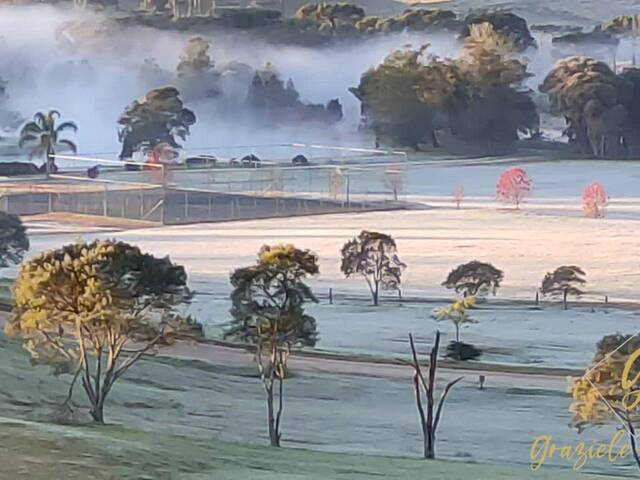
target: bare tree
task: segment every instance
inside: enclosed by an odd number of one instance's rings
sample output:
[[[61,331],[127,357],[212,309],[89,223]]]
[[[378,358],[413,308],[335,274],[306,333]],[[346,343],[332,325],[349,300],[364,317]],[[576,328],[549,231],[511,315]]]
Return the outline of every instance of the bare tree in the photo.
[[[444,403],[448,394],[452,387],[460,381],[464,377],[459,377],[447,384],[442,392],[436,406],[435,397],[434,398],[437,365],[437,361],[440,339],[440,332],[436,331],[434,345],[430,353],[428,380],[425,379],[420,366],[412,334],[409,334],[409,338],[413,361],[413,367],[415,371],[413,379],[413,383],[415,391],[416,401],[423,437],[425,459],[434,459],[435,455],[436,433],[442,414]]]

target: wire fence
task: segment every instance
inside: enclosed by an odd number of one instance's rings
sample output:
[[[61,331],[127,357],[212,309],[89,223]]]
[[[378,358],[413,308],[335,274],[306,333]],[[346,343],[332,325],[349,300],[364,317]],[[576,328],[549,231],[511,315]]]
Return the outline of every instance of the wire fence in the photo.
[[[8,212],[23,215],[63,212],[114,217],[170,224],[247,219],[400,208],[403,204],[406,175],[406,158],[402,152],[301,144],[266,146],[244,146],[209,149],[214,154],[199,152],[181,152],[181,162],[153,163],[80,155],[54,155],[59,171],[27,177],[11,177],[0,181],[0,208]]]

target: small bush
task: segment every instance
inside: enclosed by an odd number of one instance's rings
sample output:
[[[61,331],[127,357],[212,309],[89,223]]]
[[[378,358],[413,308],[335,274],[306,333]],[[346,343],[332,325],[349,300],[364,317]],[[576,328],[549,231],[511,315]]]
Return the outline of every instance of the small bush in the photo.
[[[472,345],[462,342],[453,341],[448,344],[445,357],[449,358],[462,361],[473,360],[477,359],[483,353],[478,349]]]

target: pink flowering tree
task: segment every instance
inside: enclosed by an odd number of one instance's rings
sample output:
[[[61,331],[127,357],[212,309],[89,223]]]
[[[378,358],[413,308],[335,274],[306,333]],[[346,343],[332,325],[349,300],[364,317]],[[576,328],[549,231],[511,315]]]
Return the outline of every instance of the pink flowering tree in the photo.
[[[504,171],[499,178],[496,186],[497,192],[497,199],[502,202],[514,204],[517,210],[522,201],[530,192],[532,188],[532,180],[523,169],[515,167]]]
[[[605,215],[605,208],[608,203],[609,198],[606,191],[601,183],[597,182],[593,182],[585,187],[583,194],[583,208],[586,217],[593,218],[603,218]]]
[[[456,205],[456,208],[459,209],[464,198],[464,188],[461,184],[453,190],[453,198]]]

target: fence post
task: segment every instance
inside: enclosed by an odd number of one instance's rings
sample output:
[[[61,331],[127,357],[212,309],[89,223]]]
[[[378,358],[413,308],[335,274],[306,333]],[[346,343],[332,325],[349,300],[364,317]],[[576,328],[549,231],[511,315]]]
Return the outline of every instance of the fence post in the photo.
[[[331,306],[333,303],[333,292],[332,288],[329,288],[329,302]]]
[[[160,222],[163,226],[165,223],[165,210],[167,202],[167,193],[165,189],[163,189],[162,192],[162,204],[160,210]]]
[[[349,174],[347,174],[346,189],[346,200],[347,208],[351,207],[350,206],[350,178]]]

